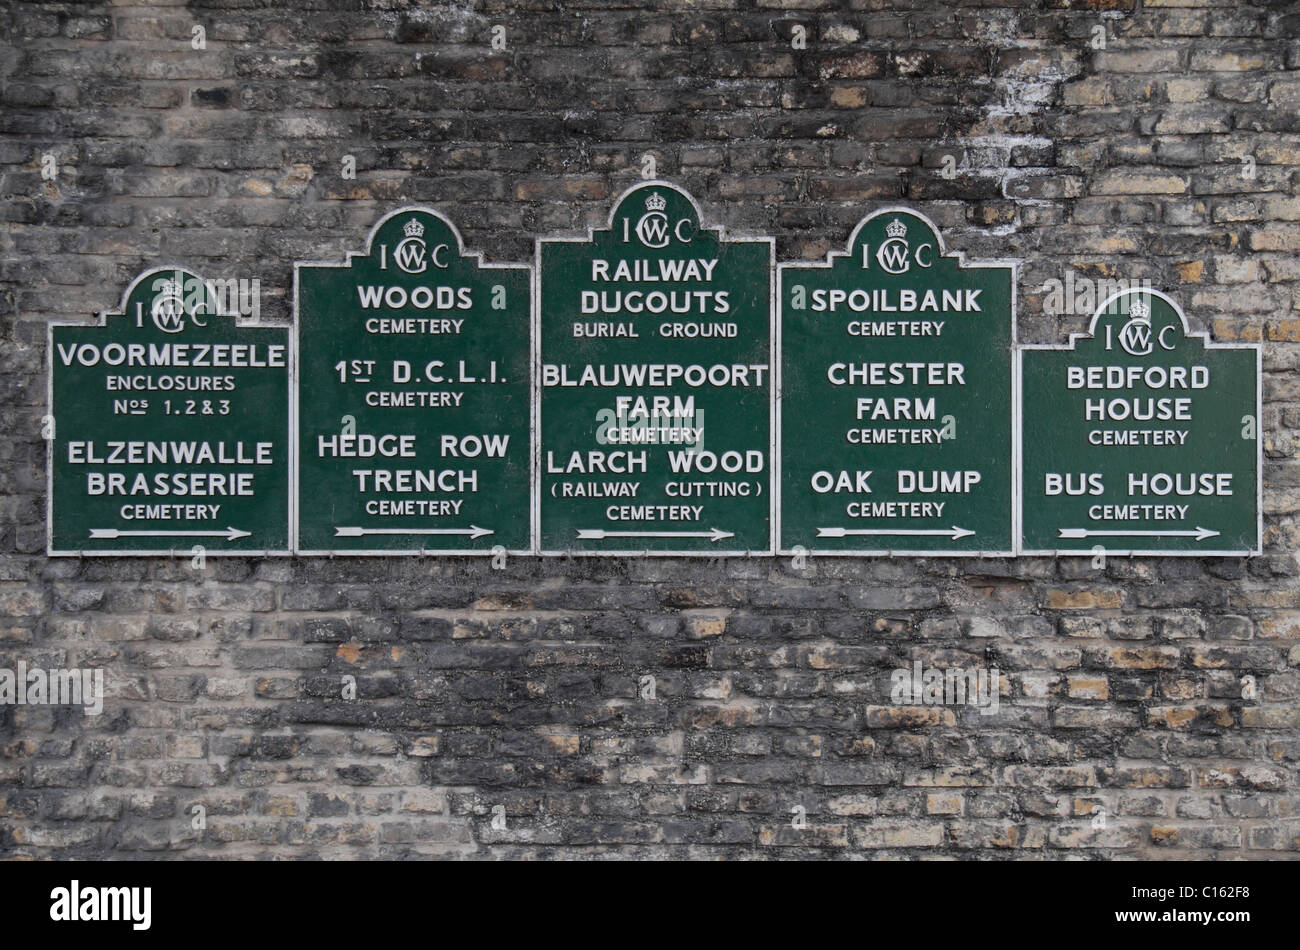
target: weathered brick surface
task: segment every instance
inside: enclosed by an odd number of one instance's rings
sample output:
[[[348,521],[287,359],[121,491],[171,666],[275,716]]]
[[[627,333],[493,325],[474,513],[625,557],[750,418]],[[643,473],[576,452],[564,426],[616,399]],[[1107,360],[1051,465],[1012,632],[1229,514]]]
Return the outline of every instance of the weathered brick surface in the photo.
[[[1300,578],[1296,568],[1300,367],[1300,11],[1278,0],[852,0],[481,2],[435,8],[397,0],[6,3],[0,70],[0,665],[102,666],[111,692],[103,717],[52,707],[0,707],[0,854],[27,856],[881,856],[1295,857],[1300,854]],[[175,261],[209,276],[260,278],[268,317],[286,317],[292,260],[337,258],[398,202],[435,203],[494,261],[530,260],[533,235],[603,222],[611,197],[637,179],[645,152],[729,227],[775,235],[782,259],[821,259],[874,206],[904,201],[928,213],[968,256],[1021,258],[1019,339],[1057,343],[1088,314],[1046,315],[1044,285],[1071,267],[1080,277],[1144,278],[1177,296],[1218,339],[1264,341],[1265,555],[1253,560],[991,560],[727,560],[512,560],[504,571],[467,559],[209,560],[51,560],[44,558],[44,324],[113,306],[126,282],[147,265]],[[1002,711],[891,705],[889,672],[913,663],[999,667]],[[504,25],[509,49],[491,52],[491,27]],[[356,180],[340,176],[343,155],[356,156]],[[356,677],[357,699],[341,699],[342,677]],[[193,26],[206,28],[207,49],[191,49]],[[58,178],[42,179],[43,155],[56,158]]]

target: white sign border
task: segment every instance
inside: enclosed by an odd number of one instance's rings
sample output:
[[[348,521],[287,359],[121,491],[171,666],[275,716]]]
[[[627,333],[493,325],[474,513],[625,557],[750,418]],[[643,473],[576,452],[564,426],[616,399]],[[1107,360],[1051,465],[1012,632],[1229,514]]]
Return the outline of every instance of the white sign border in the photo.
[[[527,272],[529,287],[529,313],[527,321],[530,335],[534,333],[533,300],[535,296],[536,274],[529,264],[485,261],[483,252],[467,248],[459,230],[449,216],[427,205],[406,205],[385,213],[371,227],[366,237],[364,250],[346,251],[343,261],[294,261],[293,266],[292,348],[294,355],[294,382],[298,383],[297,364],[301,328],[299,275],[301,268],[350,268],[354,258],[371,256],[373,242],[380,228],[391,219],[405,213],[418,212],[434,216],[448,226],[457,241],[458,257],[472,258],[479,270],[522,270]],[[355,549],[351,548],[307,549],[300,547],[299,529],[300,443],[298,436],[300,402],[295,398],[292,409],[294,437],[290,477],[291,487],[290,542],[294,556],[311,557],[357,556],[362,557],[449,557],[454,556],[495,557],[492,548],[458,549]],[[535,504],[529,492],[529,548],[505,549],[506,556],[534,556],[537,552],[537,538],[534,532]],[[536,367],[530,360],[530,398],[536,383]],[[530,453],[535,454],[536,433],[532,428],[530,409]],[[295,384],[295,392],[302,388]]]
[[[1162,299],[1172,307],[1182,323],[1184,337],[1199,337],[1206,349],[1249,349],[1255,352],[1256,391],[1255,406],[1256,432],[1256,547],[1248,550],[1177,550],[1109,549],[1104,544],[1092,545],[1094,549],[1101,546],[1106,557],[1254,557],[1263,555],[1263,531],[1262,477],[1263,471],[1262,402],[1262,344],[1248,343],[1215,343],[1207,331],[1193,331],[1181,306],[1168,294],[1151,288],[1139,287],[1125,289],[1112,294],[1098,306],[1090,321],[1087,332],[1071,333],[1066,344],[1026,344],[1017,348],[1016,368],[1018,377],[1023,378],[1023,356],[1026,351],[1074,351],[1080,339],[1094,339],[1097,322],[1114,300],[1132,294],[1148,294]],[[1028,549],[1024,548],[1023,528],[1017,539],[1017,556],[1095,557],[1096,550]],[[1022,483],[1016,500],[1018,512],[1023,510],[1024,488]],[[1016,429],[1017,443],[1023,442],[1023,415]]]
[[[779,417],[777,369],[779,362],[776,282],[775,238],[738,232],[729,233],[724,224],[709,226],[699,203],[686,187],[663,179],[656,178],[637,181],[620,192],[611,202],[605,230],[614,231],[614,213],[634,191],[652,187],[666,187],[686,198],[692,207],[703,230],[716,231],[719,243],[765,243],[768,248],[769,397],[768,484],[768,544],[763,550],[742,550],[734,549],[673,551],[655,550],[546,549],[541,547],[541,366],[542,276],[541,257],[543,244],[592,243],[597,229],[589,226],[584,235],[536,237],[535,242],[534,268],[535,274],[533,310],[535,359],[534,385],[535,441],[536,446],[534,488],[537,555],[544,557],[664,557],[703,558],[767,557],[776,555],[777,521],[779,514],[779,461],[777,455]]]
[[[808,557],[1011,558],[1016,556],[1016,543],[1020,533],[1018,499],[1021,470],[1018,433],[1021,403],[1017,365],[1018,282],[1020,261],[1015,259],[996,259],[967,262],[965,252],[947,249],[942,230],[924,213],[909,207],[890,205],[868,213],[854,227],[842,251],[830,251],[822,262],[788,262],[778,265],[776,284],[778,288],[778,334],[784,338],[784,295],[786,270],[832,269],[837,259],[850,257],[861,230],[871,221],[884,215],[902,213],[918,218],[928,225],[938,240],[940,257],[955,261],[959,269],[1010,269],[1010,339],[1007,357],[1011,374],[1010,467],[1010,497],[1007,502],[1010,519],[1010,547],[1005,550],[980,551],[898,550],[891,548],[821,550],[811,546],[802,546]],[[777,548],[777,556],[790,556],[799,553],[793,549]],[[781,377],[782,362],[778,357],[778,387],[784,383]]]
[[[56,327],[107,328],[109,316],[126,317],[127,304],[136,287],[147,278],[166,273],[181,273],[207,284],[207,280],[191,268],[177,264],[160,264],[143,269],[129,282],[122,294],[117,308],[101,310],[90,323],[75,321],[49,321],[46,327],[47,365],[47,410],[54,420],[56,438],[46,439],[46,557],[152,557],[185,558],[193,557],[193,544],[188,549],[74,550],[56,550],[53,545],[54,503],[53,483],[54,473],[54,444],[57,440],[58,422],[54,407],[54,331]],[[218,316],[234,318],[236,328],[278,329],[289,331],[285,336],[288,353],[286,435],[290,460],[285,548],[225,550],[204,544],[204,557],[241,557],[258,558],[291,556],[294,533],[293,513],[292,458],[296,437],[294,429],[296,406],[295,365],[296,348],[291,325],[268,322],[236,313]]]

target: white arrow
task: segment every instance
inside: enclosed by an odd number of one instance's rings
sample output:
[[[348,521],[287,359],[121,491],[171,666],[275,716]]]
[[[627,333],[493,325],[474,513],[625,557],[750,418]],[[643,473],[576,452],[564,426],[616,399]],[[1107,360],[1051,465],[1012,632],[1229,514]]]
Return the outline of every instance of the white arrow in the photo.
[[[963,529],[957,526],[953,526],[948,529],[923,529],[919,530],[899,529],[852,529],[840,527],[822,527],[817,529],[817,536],[825,538],[841,538],[849,536],[943,536],[956,540],[976,534],[973,530]]]
[[[369,535],[467,535],[473,540],[484,536],[494,534],[493,530],[472,525],[468,528],[439,528],[417,529],[395,528],[367,528],[359,526],[336,526],[336,537],[359,537]]]
[[[734,537],[734,533],[713,528],[706,532],[702,531],[695,532],[689,531],[648,531],[644,532],[630,531],[608,531],[601,529],[578,529],[578,540],[602,540],[608,538],[707,538],[714,542],[727,538]]]
[[[1172,530],[1168,531],[1148,530],[1094,530],[1079,528],[1061,528],[1059,537],[1063,539],[1081,539],[1091,537],[1193,537],[1199,542],[1219,535],[1220,532],[1197,526],[1196,530]]]
[[[113,528],[90,528],[90,538],[95,539],[115,539],[129,537],[224,537],[227,541],[231,541],[250,536],[251,532],[243,531],[230,526],[223,530],[198,530],[194,531],[174,530],[167,531],[131,530],[121,530]]]

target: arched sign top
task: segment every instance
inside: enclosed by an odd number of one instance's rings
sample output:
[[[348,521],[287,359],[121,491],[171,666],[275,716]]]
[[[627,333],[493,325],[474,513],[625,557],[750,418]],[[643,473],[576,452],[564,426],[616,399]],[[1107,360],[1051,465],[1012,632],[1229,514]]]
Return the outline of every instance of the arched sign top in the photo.
[[[670,183],[656,180],[640,183],[628,189],[617,200],[610,214],[610,231],[615,241],[640,251],[672,253],[674,247],[690,246],[703,229],[698,204],[686,191]]]
[[[1013,259],[984,259],[968,263],[964,252],[948,250],[939,226],[921,211],[901,206],[887,206],[871,212],[860,220],[849,235],[845,250],[834,250],[827,254],[824,263],[794,262],[782,264],[780,268],[833,267],[853,266],[863,272],[863,277],[898,278],[907,282],[930,279],[939,271],[976,268],[1003,268],[1013,275],[1021,262]]]
[[[206,326],[210,317],[240,317],[239,308],[227,305],[225,292],[230,281],[204,278],[191,269],[180,266],[165,266],[147,269],[136,276],[125,289],[118,307],[100,312],[95,326],[109,326],[109,318],[132,317],[130,324],[141,330],[148,324],[167,334],[180,334],[188,325],[201,329]],[[112,325],[119,325],[115,318]]]
[[[417,237],[428,243],[433,242],[445,243],[458,255],[464,252],[463,239],[452,221],[436,209],[425,206],[407,206],[395,210],[383,216],[372,227],[366,240],[366,254],[373,254],[379,242],[386,241],[395,246],[406,238]],[[420,227],[413,228],[412,221]]]
[[[860,221],[851,235],[847,246],[849,257],[866,270],[873,270],[883,275],[897,276],[922,273],[931,268],[945,253],[942,237],[934,224],[921,213],[902,208],[888,208],[877,211]]]
[[[1117,343],[1128,356],[1148,356],[1157,349],[1173,352],[1184,340],[1194,344],[1197,352],[1203,350],[1209,341],[1205,334],[1192,331],[1184,311],[1175,300],[1163,292],[1147,288],[1128,288],[1113,294],[1100,305],[1090,321],[1087,335],[1075,334],[1071,336],[1071,345],[1097,344],[1103,341]]]
[[[372,230],[367,241],[367,253],[382,271],[388,271],[394,276],[424,277],[453,267],[463,255],[463,242],[455,226],[439,212],[429,208],[413,207],[401,209],[381,219]]]

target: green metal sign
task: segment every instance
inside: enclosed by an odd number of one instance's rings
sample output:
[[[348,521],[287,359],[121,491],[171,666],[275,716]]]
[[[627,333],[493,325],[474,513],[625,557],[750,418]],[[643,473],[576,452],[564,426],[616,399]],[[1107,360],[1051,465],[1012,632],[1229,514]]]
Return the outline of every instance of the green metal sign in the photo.
[[[669,182],[642,181],[617,198],[606,227],[576,238],[538,240],[535,267],[483,263],[444,216],[428,208],[400,208],[377,222],[363,251],[336,263],[296,263],[293,328],[258,323],[256,283],[206,280],[177,266],[144,271],[98,323],[49,327],[48,543],[50,555],[313,554],[868,555],[1122,554],[1239,556],[1262,553],[1260,346],[1212,343],[1165,294],[1137,287],[1112,295],[1067,346],[1015,346],[1015,264],[964,261],[920,212],[891,207],[869,215],[825,262],[775,265],[772,239],[728,237],[721,227],[705,227],[692,196]]]
[[[49,417],[46,421],[49,481],[48,550],[51,555],[195,555],[288,554],[290,359],[288,327],[265,326],[237,317],[234,281],[206,281],[185,269],[169,267],[145,271],[128,286],[119,310],[102,313],[96,325],[50,325]]]
[[[1023,400],[1023,553],[1210,555],[1260,554],[1260,348],[1254,344],[1212,344],[1205,333],[1190,332],[1185,315],[1172,299],[1156,290],[1134,289],[1117,293],[1100,306],[1086,335],[1073,335],[1068,346],[1024,346],[1020,353]]]
[[[442,214],[427,208],[403,208],[384,217],[372,229],[365,254],[350,254],[345,264],[297,263],[294,310],[299,364],[297,515],[299,553],[492,553],[494,548],[525,554],[531,550],[530,483],[530,271],[526,266],[484,264],[478,254],[465,252],[458,232]]]
[[[769,239],[729,240],[720,229],[704,228],[695,200],[674,185],[651,180],[632,187],[616,201],[608,226],[583,238],[539,241],[539,472],[537,491],[542,553],[723,555],[770,553],[773,498],[770,466],[774,391],[771,368],[773,242]]]
[[[890,207],[863,219],[850,237],[846,252],[832,253],[825,264],[782,265],[780,269],[780,548],[783,553],[933,555],[1011,554],[1013,544],[1013,437],[1012,348],[1014,343],[1015,269],[1010,263],[965,264],[960,255],[947,255],[936,226],[916,211]]]

